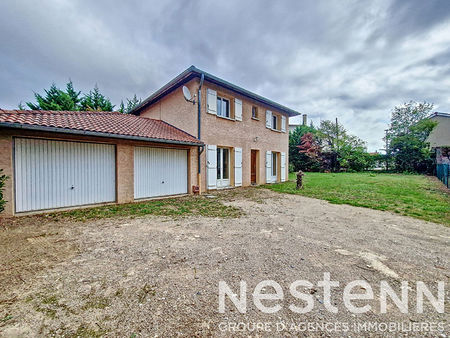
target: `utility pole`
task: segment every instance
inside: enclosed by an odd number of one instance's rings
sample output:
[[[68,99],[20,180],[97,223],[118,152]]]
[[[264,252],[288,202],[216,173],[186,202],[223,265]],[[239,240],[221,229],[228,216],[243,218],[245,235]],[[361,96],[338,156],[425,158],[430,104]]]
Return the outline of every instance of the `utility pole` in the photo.
[[[336,150],[339,151],[338,139],[339,135],[338,119],[336,116]]]

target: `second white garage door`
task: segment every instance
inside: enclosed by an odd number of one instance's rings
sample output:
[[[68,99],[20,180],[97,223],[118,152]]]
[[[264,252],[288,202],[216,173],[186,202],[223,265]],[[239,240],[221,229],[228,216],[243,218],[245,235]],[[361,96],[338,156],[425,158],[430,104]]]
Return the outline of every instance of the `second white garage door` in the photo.
[[[134,191],[135,199],[163,196],[182,194],[187,193],[187,150],[140,147],[135,147],[134,162]]]

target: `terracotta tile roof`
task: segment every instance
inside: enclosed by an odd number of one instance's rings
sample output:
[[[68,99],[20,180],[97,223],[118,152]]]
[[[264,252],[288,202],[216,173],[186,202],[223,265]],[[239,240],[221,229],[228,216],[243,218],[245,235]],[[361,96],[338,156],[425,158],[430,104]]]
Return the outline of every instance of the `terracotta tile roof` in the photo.
[[[158,139],[186,143],[193,143],[202,144],[199,140],[187,133],[163,121],[141,117],[130,114],[124,114],[117,112],[92,112],[70,111],[50,111],[28,110],[4,110],[0,109],[0,126],[20,127],[33,126],[44,129],[49,128],[60,128],[72,131],[80,131],[98,133],[104,133],[104,136],[113,135],[117,137],[123,136],[125,138],[133,137],[153,139]]]

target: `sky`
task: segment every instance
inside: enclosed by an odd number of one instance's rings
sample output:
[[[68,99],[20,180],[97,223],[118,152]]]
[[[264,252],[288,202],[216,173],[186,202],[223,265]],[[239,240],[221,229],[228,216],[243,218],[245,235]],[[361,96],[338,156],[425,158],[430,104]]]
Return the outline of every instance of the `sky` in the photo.
[[[96,85],[117,107],[121,100],[134,95],[145,98],[191,65],[308,115],[309,120],[318,125],[321,120],[338,118],[348,131],[366,141],[370,152],[383,148],[382,136],[388,125],[392,108],[410,100],[434,102],[435,111],[450,112],[450,0],[381,0],[377,1],[315,0],[246,1],[242,0],[212,1],[173,1],[39,0],[1,0],[0,6],[0,109],[16,109],[20,102],[32,101],[34,92],[41,92],[53,83],[63,88],[70,78],[76,89],[87,92]],[[291,123],[299,123],[301,118],[291,118]]]

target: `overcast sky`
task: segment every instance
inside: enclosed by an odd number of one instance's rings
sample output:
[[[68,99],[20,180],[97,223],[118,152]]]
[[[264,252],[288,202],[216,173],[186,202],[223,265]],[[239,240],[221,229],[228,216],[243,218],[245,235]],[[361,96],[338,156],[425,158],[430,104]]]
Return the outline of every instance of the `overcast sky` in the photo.
[[[1,0],[0,6],[0,108],[17,108],[18,102],[33,100],[33,91],[41,92],[53,82],[62,88],[70,77],[78,90],[87,91],[96,84],[117,106],[122,98],[134,96],[146,97],[192,64],[206,71],[308,115],[316,125],[323,119],[338,118],[350,132],[367,141],[370,151],[382,148],[382,137],[394,106],[410,100],[425,100],[435,104],[435,110],[450,112],[450,0],[312,1],[229,1],[173,1],[39,0]]]

